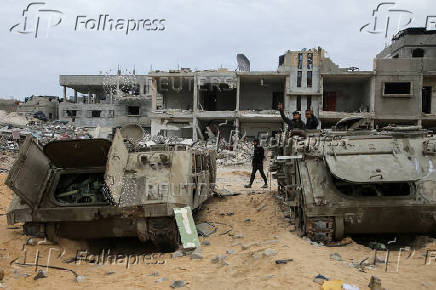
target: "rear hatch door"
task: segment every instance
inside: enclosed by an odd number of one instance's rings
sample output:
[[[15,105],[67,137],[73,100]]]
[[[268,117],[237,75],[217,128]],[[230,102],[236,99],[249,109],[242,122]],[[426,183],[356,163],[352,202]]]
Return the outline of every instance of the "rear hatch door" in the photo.
[[[38,206],[51,174],[51,163],[48,157],[44,154],[42,149],[31,136],[28,136],[21,147],[19,155],[10,172],[5,183],[25,202],[32,208],[36,208]]]

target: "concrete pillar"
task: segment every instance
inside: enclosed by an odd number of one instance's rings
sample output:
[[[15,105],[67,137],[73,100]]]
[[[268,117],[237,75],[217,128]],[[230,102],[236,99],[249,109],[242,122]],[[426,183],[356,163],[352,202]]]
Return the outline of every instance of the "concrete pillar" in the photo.
[[[193,109],[194,113],[198,112],[198,96],[199,92],[198,87],[198,80],[197,75],[194,75],[194,79],[193,94]]]
[[[144,83],[145,82],[141,81],[139,83],[139,95],[144,95]]]
[[[94,99],[96,104],[100,103],[100,96],[97,94],[95,94],[95,99]]]
[[[196,116],[194,116],[192,122],[192,137],[193,141],[197,141],[198,139],[197,126],[198,128],[198,120]]]
[[[91,104],[92,102],[92,96],[91,92],[88,92],[88,104]]]
[[[67,95],[67,87],[65,86],[63,86],[63,97],[64,101],[66,101]]]
[[[77,90],[74,89],[74,101],[73,99],[74,103],[76,103],[78,102],[78,94]]]
[[[160,119],[151,119],[151,135],[154,136],[158,135],[160,131],[161,126],[161,122]]]
[[[113,105],[113,92],[111,88],[110,93],[109,97],[111,99],[109,100],[111,105],[112,103]]]
[[[289,93],[290,77],[291,76],[286,76],[285,81],[285,85],[284,102],[284,111],[289,110],[290,102],[290,95],[287,93]]]
[[[240,77],[241,76],[237,75],[237,84],[236,101],[236,109],[235,107],[236,112],[239,112],[240,108]]]
[[[158,92],[157,85],[157,80],[158,79],[154,78],[152,80],[152,111],[158,110],[157,109],[157,96]]]

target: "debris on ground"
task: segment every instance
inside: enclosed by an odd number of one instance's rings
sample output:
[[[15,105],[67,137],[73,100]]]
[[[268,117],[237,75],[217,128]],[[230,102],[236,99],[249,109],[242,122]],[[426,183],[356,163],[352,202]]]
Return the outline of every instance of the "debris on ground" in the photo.
[[[224,197],[237,196],[242,194],[238,192],[234,192],[228,189],[215,189],[214,192],[218,197]]]
[[[286,263],[291,262],[294,260],[292,259],[278,259],[280,260],[276,260],[275,263],[278,264],[288,264]]]
[[[313,282],[318,283],[316,284],[324,285],[322,284],[326,281],[328,281],[330,280],[326,277],[320,274],[318,274],[318,275],[314,277]]]
[[[168,278],[164,277],[162,277],[158,279],[154,282],[157,283],[168,281]]]
[[[84,281],[85,279],[86,281],[86,276],[77,276],[76,278],[76,282],[80,282],[79,283]]]
[[[34,278],[35,281],[42,278],[47,278],[48,276],[47,272],[42,270],[38,270],[38,271]]]
[[[174,280],[170,286],[172,288],[181,288],[187,285],[188,283],[186,281],[180,280],[176,280],[175,282]]]
[[[192,252],[190,256],[191,256],[191,259],[203,259],[203,257],[201,247],[196,248],[193,252]]]
[[[341,280],[332,280],[330,281],[323,281],[321,289],[324,290],[342,290],[343,281]]]
[[[182,208],[173,208],[178,229],[181,238],[181,242],[184,249],[192,249],[196,248],[200,246],[198,235],[194,221],[191,208],[189,206]]]
[[[224,255],[219,255],[217,256],[210,261],[214,264],[216,264],[220,262],[225,261],[223,260],[227,257]]]
[[[233,234],[235,235],[231,235],[233,239],[242,239],[244,236],[241,234]]]
[[[340,241],[332,241],[325,245],[328,247],[340,247],[348,245],[353,243],[353,241],[350,237],[346,237]]]
[[[199,223],[201,224],[197,224],[196,227],[198,234],[202,236],[207,237],[211,235],[217,231],[216,227],[211,224],[207,223]]]
[[[330,259],[333,260],[339,261],[343,261],[343,260],[340,254],[336,253],[334,253],[330,255]]]
[[[226,249],[226,253],[230,255],[233,254],[235,254],[237,252],[231,249]]]
[[[273,249],[269,248],[267,248],[263,253],[264,256],[268,257],[277,255],[277,251]]]
[[[358,287],[354,285],[343,283],[342,285],[342,289],[345,290],[359,290],[359,287]]]
[[[202,241],[201,245],[206,246],[210,246],[210,242],[206,240],[205,240],[203,241]]]
[[[259,212],[263,209],[266,208],[267,205],[265,204],[256,209],[257,212]]]
[[[387,250],[387,248],[385,244],[377,242],[369,242],[368,246],[372,249],[379,250]]]
[[[372,290],[381,290],[385,288],[382,288],[381,279],[377,278],[379,277],[371,276],[370,281],[368,287]]]

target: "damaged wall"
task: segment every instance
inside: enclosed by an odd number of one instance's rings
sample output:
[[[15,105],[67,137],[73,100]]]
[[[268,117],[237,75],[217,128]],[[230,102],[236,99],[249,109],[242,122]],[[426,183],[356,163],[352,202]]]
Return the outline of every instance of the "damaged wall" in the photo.
[[[370,80],[365,80],[361,81],[355,80],[338,80],[332,81],[325,79],[323,81],[323,90],[324,96],[329,93],[336,93],[336,112],[367,112],[370,107],[370,93],[371,85]]]
[[[240,92],[240,110],[266,110],[277,109],[272,107],[273,103],[273,94],[276,93],[280,94],[283,99],[284,92],[284,81],[281,83],[276,81],[272,82],[265,79],[262,83],[260,79],[252,80],[248,81],[241,79]]]

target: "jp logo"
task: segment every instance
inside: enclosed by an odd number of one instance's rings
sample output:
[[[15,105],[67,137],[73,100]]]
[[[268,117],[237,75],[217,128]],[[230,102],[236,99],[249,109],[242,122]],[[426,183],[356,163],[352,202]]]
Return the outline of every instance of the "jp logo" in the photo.
[[[412,12],[407,10],[392,8],[395,6],[395,2],[384,2],[377,5],[376,9],[372,11],[373,21],[364,25],[360,28],[360,32],[365,31],[371,34],[379,34],[384,33],[384,37],[387,38],[390,33],[391,29],[394,29],[392,34],[396,33],[403,28],[406,28],[414,20]],[[394,21],[397,20],[396,27]]]
[[[54,27],[58,26],[62,21],[62,17],[63,13],[60,10],[46,9],[43,7],[47,3],[41,2],[32,2],[24,9],[22,14],[23,18],[22,22],[14,25],[10,28],[10,32],[16,32],[20,34],[33,34],[35,38],[38,38],[41,30],[45,29],[46,33],[46,36],[48,36],[49,30]]]

